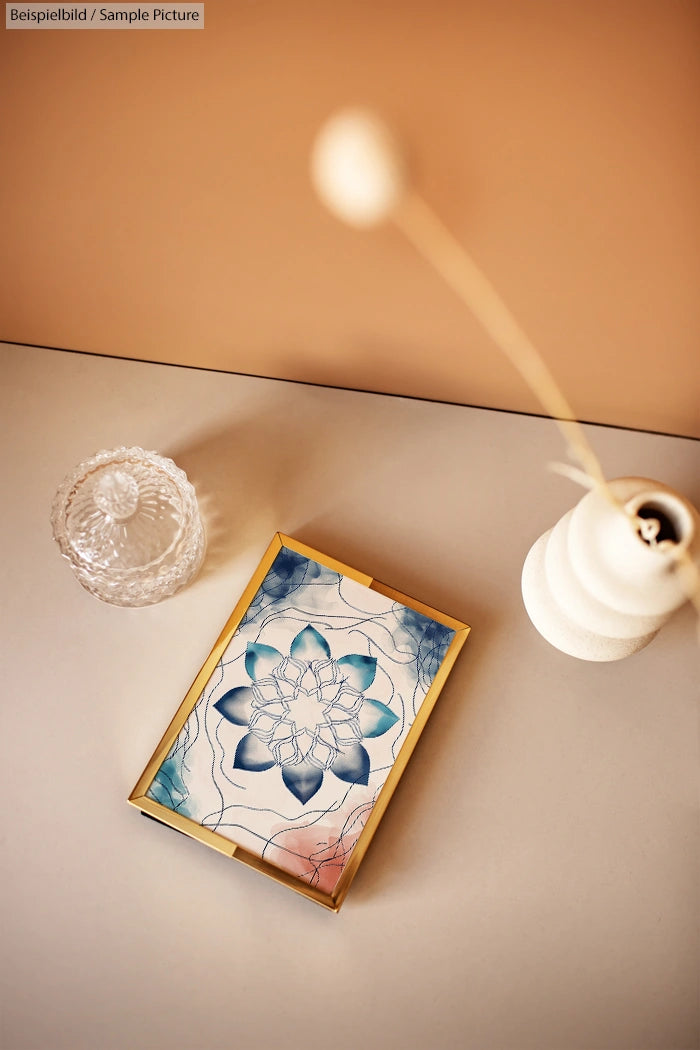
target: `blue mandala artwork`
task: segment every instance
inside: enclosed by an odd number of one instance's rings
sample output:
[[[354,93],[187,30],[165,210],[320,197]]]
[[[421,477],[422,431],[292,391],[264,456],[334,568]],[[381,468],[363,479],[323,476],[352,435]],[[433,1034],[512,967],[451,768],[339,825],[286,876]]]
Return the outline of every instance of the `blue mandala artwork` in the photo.
[[[337,883],[456,633],[451,627],[299,552],[282,545],[145,795],[329,894]]]
[[[308,802],[318,791],[328,770],[344,782],[368,784],[371,760],[360,740],[383,735],[398,721],[398,715],[382,702],[366,697],[365,692],[375,680],[377,657],[359,654],[348,654],[336,660],[332,658],[330,646],[322,634],[309,624],[293,638],[288,656],[284,656],[273,646],[248,643],[244,666],[252,683],[229,690],[214,706],[227,720],[250,729],[237,746],[233,768],[262,772],[276,765],[281,769],[283,783],[302,804]]]

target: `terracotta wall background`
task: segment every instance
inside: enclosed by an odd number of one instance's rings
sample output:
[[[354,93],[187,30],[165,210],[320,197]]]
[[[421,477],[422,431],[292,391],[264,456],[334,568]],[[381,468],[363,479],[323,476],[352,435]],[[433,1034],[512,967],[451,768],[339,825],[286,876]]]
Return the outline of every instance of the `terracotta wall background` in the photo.
[[[411,149],[418,186],[471,250],[549,361],[581,418],[700,435],[700,148],[700,7],[695,0],[488,0],[372,3],[206,0],[204,32],[3,31],[0,39],[2,247],[0,334],[3,339],[534,411],[537,404],[450,292],[391,228],[364,234],[344,228],[321,209],[306,176],[309,148],[318,126],[338,105],[372,104],[397,125]]]

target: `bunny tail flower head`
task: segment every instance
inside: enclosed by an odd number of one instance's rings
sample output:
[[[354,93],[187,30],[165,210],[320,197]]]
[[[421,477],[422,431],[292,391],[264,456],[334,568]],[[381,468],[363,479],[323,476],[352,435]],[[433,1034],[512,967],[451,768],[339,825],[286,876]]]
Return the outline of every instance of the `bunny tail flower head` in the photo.
[[[370,773],[370,756],[361,741],[385,734],[398,720],[398,716],[386,705],[365,695],[375,679],[377,662],[375,657],[351,653],[334,660],[328,640],[310,623],[293,638],[288,657],[269,645],[249,643],[245,658],[245,668],[251,683],[228,690],[213,707],[230,723],[248,728],[235,750],[234,768],[259,773],[279,766],[284,784],[303,806],[320,790],[327,771],[346,783],[367,785]]]

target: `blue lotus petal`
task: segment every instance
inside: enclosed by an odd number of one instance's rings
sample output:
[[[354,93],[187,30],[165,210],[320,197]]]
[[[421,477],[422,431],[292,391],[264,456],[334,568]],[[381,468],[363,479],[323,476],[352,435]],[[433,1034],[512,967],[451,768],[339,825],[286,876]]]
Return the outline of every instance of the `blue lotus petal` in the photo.
[[[234,768],[250,771],[262,771],[270,768],[275,765],[275,761],[266,745],[253,734],[248,732],[239,742],[234,759]]]
[[[251,679],[255,681],[270,675],[272,671],[283,659],[282,654],[275,648],[267,645],[256,643],[248,643],[245,659],[245,669]]]
[[[254,695],[252,688],[248,686],[234,688],[225,693],[213,706],[224,718],[237,725],[248,726],[252,712],[252,699]]]
[[[359,714],[359,720],[360,728],[364,737],[377,737],[388,731],[398,720],[398,715],[381,702],[366,698]]]
[[[377,661],[375,657],[353,654],[340,658],[337,662],[346,678],[347,684],[359,692],[363,692],[371,685],[375,678]]]
[[[319,790],[323,781],[323,770],[319,769],[308,762],[303,761],[296,764],[282,766],[282,777],[286,786],[303,805]]]
[[[324,637],[312,625],[308,625],[298,633],[292,642],[290,649],[290,654],[293,658],[308,661],[330,658],[330,646]]]
[[[355,744],[346,748],[336,759],[331,766],[332,772],[341,779],[350,783],[368,784],[370,769],[370,761],[368,753],[361,744]]]

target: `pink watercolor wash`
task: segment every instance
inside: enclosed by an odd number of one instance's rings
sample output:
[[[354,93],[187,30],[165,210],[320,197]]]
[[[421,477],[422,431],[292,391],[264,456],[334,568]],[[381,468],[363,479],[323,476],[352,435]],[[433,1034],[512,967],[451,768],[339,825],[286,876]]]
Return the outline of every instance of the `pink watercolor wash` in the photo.
[[[357,842],[376,800],[376,796],[367,792],[364,798],[359,800],[346,811],[339,811],[336,815],[336,824],[310,823],[293,827],[279,826],[270,837],[271,849],[265,851],[265,858],[284,870],[326,893],[332,893]]]

